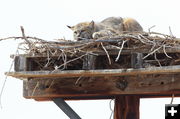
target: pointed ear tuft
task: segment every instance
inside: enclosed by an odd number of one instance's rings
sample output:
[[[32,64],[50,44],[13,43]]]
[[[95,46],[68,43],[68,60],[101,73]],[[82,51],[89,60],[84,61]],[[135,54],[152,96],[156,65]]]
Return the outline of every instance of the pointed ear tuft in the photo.
[[[66,26],[71,29],[72,27],[68,25]]]
[[[94,24],[95,24],[93,20],[92,20],[89,25],[93,30],[94,28]]]
[[[74,27],[72,26],[67,25],[67,27],[71,29],[72,31]]]

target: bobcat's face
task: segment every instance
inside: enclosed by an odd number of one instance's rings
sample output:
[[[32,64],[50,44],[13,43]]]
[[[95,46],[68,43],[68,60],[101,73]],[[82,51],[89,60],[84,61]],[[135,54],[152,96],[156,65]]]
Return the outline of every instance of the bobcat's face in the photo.
[[[91,22],[86,22],[80,23],[74,26],[66,26],[69,28],[73,31],[73,35],[75,40],[79,41],[80,40],[88,39],[92,39],[92,35],[94,32],[94,22],[93,21]]]

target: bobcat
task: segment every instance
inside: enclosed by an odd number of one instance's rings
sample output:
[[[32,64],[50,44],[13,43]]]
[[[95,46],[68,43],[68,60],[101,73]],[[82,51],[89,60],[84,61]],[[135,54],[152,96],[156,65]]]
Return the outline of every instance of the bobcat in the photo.
[[[74,40],[78,40],[76,41],[87,39],[96,39],[105,36],[111,36],[121,34],[127,32],[133,32],[137,31],[139,32],[143,31],[143,29],[139,23],[134,19],[130,18],[113,17],[109,17],[98,23],[93,22],[95,21],[87,22],[83,22],[78,24],[74,26],[66,26],[69,28],[73,31]]]

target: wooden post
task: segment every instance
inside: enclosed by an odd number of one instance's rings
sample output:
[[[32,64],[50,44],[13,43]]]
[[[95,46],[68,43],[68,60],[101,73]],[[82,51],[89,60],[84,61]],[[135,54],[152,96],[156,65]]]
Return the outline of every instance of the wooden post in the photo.
[[[143,54],[141,53],[133,53],[131,56],[131,64],[132,68],[136,69],[144,67],[143,66],[143,62],[142,57],[143,59]]]
[[[117,96],[115,99],[115,104],[114,115],[114,119],[139,119],[139,106],[140,98],[137,96]]]
[[[27,71],[27,58],[26,58],[22,56],[15,56],[15,64],[14,69],[16,72],[23,71]]]
[[[115,99],[114,117],[114,119],[139,119],[139,108],[140,98],[137,96],[117,96]],[[141,53],[133,53],[131,56],[131,64],[132,68],[136,69],[141,68],[142,68],[143,61],[142,56],[143,58],[143,54]]]
[[[95,64],[96,56],[92,55],[88,54],[90,55],[86,55],[83,60],[83,65],[82,69],[86,70],[95,69]]]

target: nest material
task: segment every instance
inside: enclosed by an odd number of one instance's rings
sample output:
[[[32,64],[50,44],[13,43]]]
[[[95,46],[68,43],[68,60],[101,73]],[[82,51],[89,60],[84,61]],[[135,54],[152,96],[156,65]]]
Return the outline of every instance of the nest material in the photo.
[[[22,43],[24,48],[20,48],[25,51],[28,55],[45,55],[49,54],[51,56],[59,55],[62,53],[70,53],[73,55],[77,54],[75,53],[80,53],[85,54],[88,52],[96,52],[104,50],[121,49],[121,51],[124,50],[129,50],[135,51],[133,50],[138,50],[143,53],[143,49],[148,50],[150,54],[152,54],[159,51],[160,50],[170,49],[175,50],[180,50],[180,39],[168,35],[152,32],[147,33],[143,32],[144,33],[128,33],[115,36],[108,36],[97,39],[85,39],[81,41],[73,41],[61,39],[55,42],[51,41],[46,41],[38,38],[32,37],[26,37],[26,42]],[[166,53],[166,52],[167,51],[163,52]]]
[[[143,53],[143,59],[145,65],[156,66],[164,66],[171,65],[179,63],[180,56],[179,51],[180,53],[180,39],[175,37],[159,33],[153,32],[148,32],[134,33],[130,33],[122,34],[114,36],[110,36],[102,37],[98,39],[85,39],[81,41],[70,41],[61,39],[57,41],[48,41],[33,37],[26,37],[23,33],[23,37],[16,37],[15,39],[23,38],[26,42],[21,43],[19,49],[23,50],[27,56],[39,56],[48,57],[40,61],[35,61],[41,68],[46,67],[46,68],[51,66],[50,70],[55,69],[66,69],[68,65],[75,65],[82,61],[85,56],[90,55],[98,56],[104,53],[106,56],[106,61],[102,62],[105,64],[108,64],[108,67],[117,68],[128,68],[130,63],[131,62],[127,63],[127,61],[130,61],[130,57],[120,57],[124,54],[139,53]],[[103,59],[98,59],[101,60]]]

